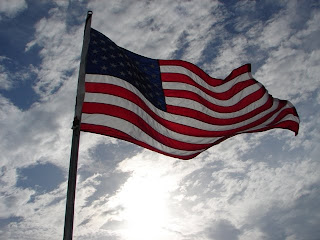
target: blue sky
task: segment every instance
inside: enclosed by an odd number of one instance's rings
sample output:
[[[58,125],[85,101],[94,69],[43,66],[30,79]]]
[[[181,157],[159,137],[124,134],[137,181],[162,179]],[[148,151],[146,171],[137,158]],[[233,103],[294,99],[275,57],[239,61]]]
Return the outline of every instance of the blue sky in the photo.
[[[88,10],[93,10],[92,27],[105,34],[120,46],[147,57],[165,59],[182,59],[197,64],[213,77],[225,78],[234,68],[251,62],[253,76],[264,85],[274,97],[290,100],[296,107],[301,119],[300,132],[296,138],[292,132],[279,129],[261,133],[239,135],[209,149],[191,161],[183,161],[161,155],[120,140],[88,133],[81,134],[74,232],[75,239],[94,239],[133,240],[137,239],[208,240],[284,239],[288,240],[320,239],[320,204],[320,143],[319,139],[320,127],[320,67],[320,6],[319,1],[191,1],[93,1],[43,1],[5,0],[0,2],[0,141],[0,239],[61,239],[63,234],[65,203],[77,78],[85,18]]]

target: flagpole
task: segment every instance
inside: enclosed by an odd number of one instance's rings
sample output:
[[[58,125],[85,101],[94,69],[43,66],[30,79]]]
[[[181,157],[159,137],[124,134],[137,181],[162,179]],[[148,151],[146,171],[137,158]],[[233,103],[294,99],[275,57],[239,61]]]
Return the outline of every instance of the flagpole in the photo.
[[[73,133],[71,150],[69,171],[68,184],[66,206],[65,218],[64,233],[64,240],[72,240],[73,234],[74,208],[76,187],[77,170],[80,135],[81,111],[84,98],[85,88],[85,74],[86,60],[90,37],[92,11],[88,11],[85,25],[80,65],[79,72],[77,92],[76,102],[75,109],[75,114],[72,129],[73,129]]]

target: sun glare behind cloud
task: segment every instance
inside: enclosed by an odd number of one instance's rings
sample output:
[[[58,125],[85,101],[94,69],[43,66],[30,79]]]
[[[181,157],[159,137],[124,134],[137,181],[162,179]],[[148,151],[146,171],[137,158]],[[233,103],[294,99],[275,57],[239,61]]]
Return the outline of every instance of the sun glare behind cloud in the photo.
[[[124,208],[122,216],[126,223],[123,232],[125,239],[135,240],[160,239],[164,236],[165,232],[164,226],[166,226],[169,219],[169,212],[167,206],[168,190],[166,180],[160,176],[154,176],[150,175],[144,176],[135,176],[133,175],[126,183],[119,194],[120,200]]]

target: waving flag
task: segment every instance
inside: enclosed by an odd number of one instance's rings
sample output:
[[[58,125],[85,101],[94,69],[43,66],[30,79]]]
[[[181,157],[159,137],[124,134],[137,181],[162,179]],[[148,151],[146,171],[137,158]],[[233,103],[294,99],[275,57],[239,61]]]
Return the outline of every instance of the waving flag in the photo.
[[[160,60],[152,59],[138,55],[118,46],[100,32],[91,28],[90,41],[87,58],[85,85],[85,97],[82,110],[81,130],[110,136],[125,140],[166,155],[182,159],[191,159],[212,146],[240,133],[258,132],[276,128],[282,128],[291,130],[297,134],[299,127],[299,117],[293,105],[288,101],[273,98],[261,84],[252,78],[251,71],[251,66],[248,64],[232,71],[230,75],[224,79],[216,79],[209,76],[197,66],[181,60]]]

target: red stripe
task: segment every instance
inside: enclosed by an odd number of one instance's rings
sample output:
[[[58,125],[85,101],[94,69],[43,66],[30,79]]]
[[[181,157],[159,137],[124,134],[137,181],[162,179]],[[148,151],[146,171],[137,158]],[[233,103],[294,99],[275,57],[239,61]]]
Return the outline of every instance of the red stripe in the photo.
[[[205,81],[212,86],[218,86],[223,84],[246,72],[251,72],[251,64],[247,64],[233,70],[224,80],[210,77],[210,76],[197,66],[191,63],[185,61],[179,60],[159,60],[159,65],[176,66],[180,66],[185,68],[191,71],[197,75]]]
[[[233,79],[238,76],[248,72],[251,72],[251,64],[248,64],[244,65],[240,67],[233,70],[224,80],[224,82],[227,82]]]
[[[150,125],[138,115],[131,111],[111,104],[93,103],[84,102],[83,107],[83,112],[90,114],[94,113],[99,114],[103,114],[120,118],[133,124],[154,139],[165,146],[176,149],[187,151],[194,151],[206,149],[240,133],[253,132],[260,132],[275,128],[282,128],[292,130],[297,134],[299,129],[299,123],[292,120],[283,120],[289,114],[298,115],[294,107],[283,109],[288,102],[280,99],[279,105],[276,109],[255,121],[249,124],[231,130],[221,131],[208,131],[194,127],[186,126],[177,122],[173,122],[163,119],[157,115],[147,106],[145,102],[132,92],[124,88],[110,84],[98,83],[90,83],[86,82],[86,92],[107,94],[114,95],[132,102],[138,106],[157,122],[166,128],[178,133],[191,136],[204,137],[222,137],[217,141],[210,144],[193,144],[172,139],[158,132]],[[263,86],[260,89],[252,93],[230,106],[224,107],[213,103],[203,98],[195,92],[184,90],[165,89],[164,93],[166,97],[189,99],[200,103],[206,107],[216,112],[225,113],[232,113],[245,108],[259,100],[267,92]],[[228,119],[222,119],[209,116],[202,112],[184,107],[167,105],[167,110],[169,114],[179,115],[189,117],[210,124],[225,126],[239,123],[252,118],[258,114],[264,112],[272,107],[274,100],[270,94],[266,103],[241,116]],[[222,100],[228,100],[237,94],[258,82],[253,79],[235,83],[231,88],[222,93],[216,93],[209,90],[200,85],[188,76],[181,73],[168,73],[162,72],[161,76],[162,82],[179,82],[194,86],[208,95],[215,99]],[[249,64],[240,67],[232,71],[224,80],[213,78],[208,75],[201,69],[195,65],[185,61],[177,60],[159,60],[159,64],[163,66],[180,66],[189,70],[200,77],[204,81],[211,86],[220,86],[245,73],[251,72],[251,65]],[[124,132],[108,127],[91,124],[86,124],[82,123],[80,127],[82,131],[91,132],[110,136],[125,140],[168,156],[183,159],[190,159],[201,153],[192,154],[187,156],[181,156],[164,152],[151,146],[147,143],[135,139]],[[260,125],[265,125],[258,129],[250,131],[248,129],[256,127]],[[275,116],[273,121],[266,126],[266,121]]]
[[[200,154],[202,152],[194,154],[185,156],[176,155],[161,151],[143,142],[137,140],[133,138],[127,134],[121,131],[108,127],[96,125],[81,123],[80,129],[82,131],[100,134],[113,137],[127,141],[156,152],[172,157],[177,158],[184,160],[188,160],[193,158]],[[277,124],[276,126],[271,126],[262,128],[257,130],[245,132],[247,133],[251,133],[264,131],[276,128],[288,129],[298,133],[299,125],[297,122],[292,121],[288,120]],[[210,145],[207,149],[222,142],[222,141],[239,134],[233,134],[235,135],[226,136],[213,144]]]
[[[121,107],[108,104],[92,103],[84,102],[82,112],[90,114],[96,113],[97,114],[102,114],[116,117],[127,121],[133,124],[139,128],[151,137],[166,146],[181,150],[192,151],[200,150],[206,148],[210,146],[210,144],[195,144],[183,142],[169,138],[156,131],[146,122],[139,116],[132,112],[128,110]]]
[[[269,97],[265,104],[243,115],[237,117],[224,119],[217,118],[207,115],[202,112],[195,110],[182,107],[167,105],[167,112],[185,116],[199,120],[210,124],[214,123],[216,125],[229,125],[241,122],[251,118],[260,113],[272,107],[273,101],[272,97],[270,95]]]
[[[276,122],[279,122],[285,117],[290,114],[291,114],[298,117],[297,112],[296,113],[295,109],[291,108],[287,108],[283,110],[282,110],[274,120],[269,124],[268,125],[268,126],[272,126],[276,124],[278,123]],[[285,103],[286,105],[286,101],[282,100],[285,102],[284,105]],[[297,132],[296,133],[297,135]]]
[[[167,128],[173,131],[183,134],[192,136],[205,137],[216,137],[227,136],[232,135],[239,131],[243,131],[261,124],[265,121],[271,117],[279,110],[284,106],[280,104],[278,108],[272,112],[254,122],[242,127],[236,129],[223,131],[208,131],[188,126],[166,120],[161,118],[150,110],[142,100],[133,93],[121,87],[113,85],[108,84],[94,83],[86,83],[86,92],[94,92],[105,93],[121,97],[135,103],[145,111],[153,118],[158,122]]]
[[[233,96],[241,91],[247,87],[257,83],[257,81],[253,79],[249,79],[245,81],[239,82],[232,86],[231,88],[224,92],[218,93],[213,92],[195,82],[193,79],[188,76],[182,74],[174,73],[161,73],[161,78],[163,82],[179,82],[188,84],[196,87],[210,96],[216,99],[223,100],[227,100],[233,97]]]
[[[295,135],[297,135],[299,130],[299,123],[298,123],[295,121],[290,120],[286,120],[279,123],[277,123],[271,126],[271,125],[257,129],[257,130],[243,132],[245,133],[249,133],[260,132],[273,129],[275,128],[279,128],[291,130],[291,131],[295,132]]]
[[[121,87],[110,84],[96,83],[89,83],[85,83],[86,91],[87,92],[99,93],[103,93],[112,95],[120,97],[128,100],[134,103],[140,107],[154,119],[162,125],[171,130],[183,134],[193,136],[208,136],[209,132],[204,130],[198,129],[180,124],[166,120],[161,118],[152,111],[150,109],[139,97],[132,92],[128,90]],[[201,135],[197,135],[197,133],[200,134]]]
[[[196,93],[184,90],[167,90],[169,89],[164,90],[164,93],[166,97],[172,97],[188,99],[193,100],[200,103],[213,111],[223,113],[230,113],[238,111],[246,107],[252,103],[255,102],[261,98],[266,92],[265,88],[260,88],[260,89],[250,94],[239,101],[235,104],[231,106],[222,106],[214,104],[205,99]]]
[[[171,157],[178,158],[183,160],[187,160],[193,158],[201,153],[202,152],[185,156],[176,155],[167,153],[153,147],[143,142],[137,140],[133,138],[127,134],[121,131],[108,127],[96,125],[81,123],[80,129],[83,131],[100,134],[113,137],[131,142],[138,145],[142,147]]]

